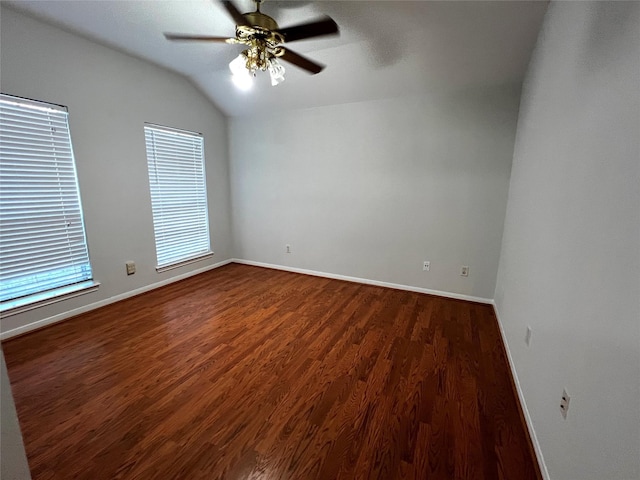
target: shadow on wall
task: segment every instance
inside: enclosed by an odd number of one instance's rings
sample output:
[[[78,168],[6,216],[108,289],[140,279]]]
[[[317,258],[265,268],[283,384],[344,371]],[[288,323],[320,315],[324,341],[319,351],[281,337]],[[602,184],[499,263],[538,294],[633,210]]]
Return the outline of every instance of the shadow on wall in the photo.
[[[607,71],[612,64],[616,64],[620,52],[633,49],[637,52],[640,39],[636,20],[640,14],[640,2],[623,2],[618,8],[614,8],[607,2],[597,2],[595,8],[597,13],[590,17],[591,23],[586,31],[588,36],[584,40],[579,65],[588,71]],[[629,42],[630,38],[635,38],[637,42]],[[593,59],[597,59],[601,62],[594,63]]]

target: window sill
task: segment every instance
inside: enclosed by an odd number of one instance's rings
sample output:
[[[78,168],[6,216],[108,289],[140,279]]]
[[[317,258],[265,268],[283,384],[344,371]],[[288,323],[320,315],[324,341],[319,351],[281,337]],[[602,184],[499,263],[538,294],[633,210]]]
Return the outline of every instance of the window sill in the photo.
[[[215,252],[210,251],[203,254],[183,260],[170,264],[161,266],[157,266],[156,269],[157,273],[160,273],[186,265],[200,261],[213,256]]]
[[[93,281],[86,281],[80,283],[25,297],[18,299],[7,301],[0,304],[0,313],[2,317],[6,317],[18,314],[44,306],[96,291],[101,283]]]

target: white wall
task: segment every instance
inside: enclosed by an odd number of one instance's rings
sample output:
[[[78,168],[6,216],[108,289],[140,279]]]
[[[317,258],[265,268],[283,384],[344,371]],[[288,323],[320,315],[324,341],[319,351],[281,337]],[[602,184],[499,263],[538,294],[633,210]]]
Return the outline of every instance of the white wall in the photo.
[[[19,423],[13,398],[11,386],[3,353],[0,347],[0,478],[10,480],[14,479],[25,480],[31,480],[31,478]]]
[[[523,394],[551,478],[555,480],[613,480],[640,479],[640,82],[640,2],[557,2],[550,5],[523,91],[495,301]],[[560,395],[565,386],[572,398],[566,421],[559,412]],[[534,330],[530,347],[524,341],[527,324]]]
[[[1,24],[1,92],[66,105],[69,109],[69,119],[78,173],[90,254],[95,279],[101,283],[97,292],[3,319],[1,328],[3,333],[70,311],[209,266],[232,257],[232,247],[229,204],[229,184],[226,118],[183,77],[22,15],[2,7]],[[143,129],[145,121],[204,133],[211,238],[215,254],[213,258],[160,274],[155,271],[156,259]],[[137,274],[127,277],[124,264],[128,259],[137,262]]]
[[[519,93],[519,87],[480,88],[431,96],[410,97],[323,107],[258,118],[235,118],[230,121],[233,222],[238,257],[249,260],[492,299],[495,284],[515,132]],[[471,267],[468,279],[458,275],[462,264]],[[422,272],[423,259],[431,262],[431,272]],[[285,244],[291,244],[292,254],[285,254]]]

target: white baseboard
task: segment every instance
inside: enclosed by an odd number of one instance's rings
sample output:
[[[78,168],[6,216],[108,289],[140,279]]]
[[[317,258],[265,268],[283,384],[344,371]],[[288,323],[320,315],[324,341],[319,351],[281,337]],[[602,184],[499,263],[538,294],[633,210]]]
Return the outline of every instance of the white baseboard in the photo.
[[[184,279],[228,264],[233,262],[233,258],[217,263],[152,284],[130,291],[96,302],[62,313],[6,331],[0,332],[0,341],[35,330],[39,329],[52,324],[57,323],[72,317],[137,295],[147,292]]]
[[[503,344],[506,352],[510,370],[514,380],[520,404],[523,411],[529,436],[530,436],[541,472],[544,480],[550,480],[550,478],[532,422],[520,384],[515,366],[509,347],[505,333],[495,301],[491,301],[496,317]]]
[[[330,273],[285,266],[234,258],[232,262],[242,264],[268,268],[321,277],[371,285],[385,287],[395,289],[427,294],[468,301],[487,304],[493,304],[493,299],[472,296],[450,292],[434,290],[418,287],[392,283],[362,278]]]
[[[365,284],[434,295],[450,298],[488,304],[492,304],[493,300],[484,298],[399,284],[310,270],[233,258],[177,276],[96,302],[34,322],[9,330],[0,332],[0,340],[4,340],[36,330],[62,321],[72,317],[158,288],[183,279],[226,265],[233,262],[243,264],[268,268],[346,281]]]

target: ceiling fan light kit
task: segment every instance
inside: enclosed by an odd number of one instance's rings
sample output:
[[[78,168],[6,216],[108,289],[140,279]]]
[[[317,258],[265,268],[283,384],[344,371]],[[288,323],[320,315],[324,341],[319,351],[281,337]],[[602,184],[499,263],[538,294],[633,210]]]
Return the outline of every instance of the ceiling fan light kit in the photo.
[[[256,11],[242,14],[231,1],[223,0],[222,4],[236,23],[236,36],[232,38],[175,34],[164,33],[167,40],[182,41],[197,41],[220,42],[245,45],[249,48],[242,51],[229,65],[232,75],[233,83],[242,90],[250,89],[257,71],[269,71],[272,87],[284,82],[285,69],[278,59],[289,62],[313,74],[317,74],[325,67],[282,46],[288,42],[339,33],[338,25],[331,18],[327,17],[303,24],[281,29],[273,18],[260,12],[260,5],[263,0],[254,0],[256,4]]]

